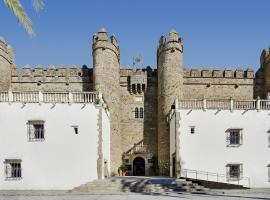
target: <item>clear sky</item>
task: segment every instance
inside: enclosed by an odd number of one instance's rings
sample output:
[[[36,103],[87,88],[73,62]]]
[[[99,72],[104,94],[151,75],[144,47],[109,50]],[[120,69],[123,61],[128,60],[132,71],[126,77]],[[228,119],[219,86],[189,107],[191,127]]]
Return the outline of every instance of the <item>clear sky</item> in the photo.
[[[270,46],[270,0],[189,0],[185,1],[177,0],[117,0],[111,1],[107,0],[45,0],[45,10],[39,13],[35,13],[29,0],[21,0],[33,22],[37,36],[33,38],[29,37],[12,14],[0,0],[0,33],[15,50],[16,64],[21,67],[28,63],[33,67],[39,63],[45,67],[51,64],[58,66],[62,64],[69,67],[73,64],[92,66],[91,45],[91,36],[102,27],[106,28],[110,34],[115,34],[120,44],[121,52],[121,66],[132,65],[132,57],[139,53],[144,57],[142,65],[156,67],[156,49],[160,35],[167,35],[172,28],[176,29],[184,40],[184,65],[188,67],[218,67],[222,68],[229,67],[233,68],[240,67],[244,68],[252,67],[256,70],[259,66],[259,57],[262,49]]]

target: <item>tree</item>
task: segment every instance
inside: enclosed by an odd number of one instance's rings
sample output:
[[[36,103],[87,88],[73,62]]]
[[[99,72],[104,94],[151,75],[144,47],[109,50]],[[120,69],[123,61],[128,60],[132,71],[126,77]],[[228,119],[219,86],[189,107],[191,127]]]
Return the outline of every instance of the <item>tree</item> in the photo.
[[[28,16],[23,7],[21,4],[20,0],[3,0],[4,4],[11,10],[18,20],[21,25],[25,28],[27,32],[30,36],[34,36],[35,34],[31,20]],[[43,0],[32,0],[32,3],[35,10],[38,11],[42,10],[44,8],[44,4]]]

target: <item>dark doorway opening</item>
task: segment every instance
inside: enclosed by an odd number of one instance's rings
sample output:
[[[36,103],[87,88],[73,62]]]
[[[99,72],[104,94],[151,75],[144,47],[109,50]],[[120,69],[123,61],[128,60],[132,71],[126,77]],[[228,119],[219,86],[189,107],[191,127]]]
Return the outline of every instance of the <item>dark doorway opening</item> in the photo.
[[[175,177],[176,177],[176,160],[175,155],[172,159],[173,164],[172,165],[172,176]]]
[[[136,176],[145,176],[145,161],[144,159],[140,157],[136,157],[133,162],[133,175]]]

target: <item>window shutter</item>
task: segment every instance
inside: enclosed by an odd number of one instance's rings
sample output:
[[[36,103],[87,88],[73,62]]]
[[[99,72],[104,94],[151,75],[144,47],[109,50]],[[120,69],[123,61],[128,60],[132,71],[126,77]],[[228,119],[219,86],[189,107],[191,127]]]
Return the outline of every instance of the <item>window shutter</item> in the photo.
[[[230,132],[227,132],[226,135],[226,145],[229,146],[230,144]]]
[[[242,179],[243,177],[243,164],[240,164],[239,169],[240,167],[240,174],[239,178]]]
[[[244,144],[243,143],[243,130],[241,130],[240,133],[240,145]]]
[[[227,182],[229,180],[230,176],[230,168],[228,164],[226,167],[226,176]]]

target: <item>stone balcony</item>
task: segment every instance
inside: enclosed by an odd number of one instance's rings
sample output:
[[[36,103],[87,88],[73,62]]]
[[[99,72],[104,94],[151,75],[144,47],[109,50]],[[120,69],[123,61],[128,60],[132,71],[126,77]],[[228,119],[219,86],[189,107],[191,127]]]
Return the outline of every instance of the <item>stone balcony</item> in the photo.
[[[13,103],[11,102],[32,103],[97,103],[97,99],[102,100],[102,94],[97,92],[40,92],[42,91],[36,92],[27,92],[10,91],[6,92],[0,92],[0,102],[8,102]]]
[[[270,110],[270,100],[261,99],[257,98],[259,99],[245,100],[224,99],[200,99],[180,100],[176,100],[175,104],[175,108],[178,109],[200,109],[204,110],[208,109],[223,110]]]

